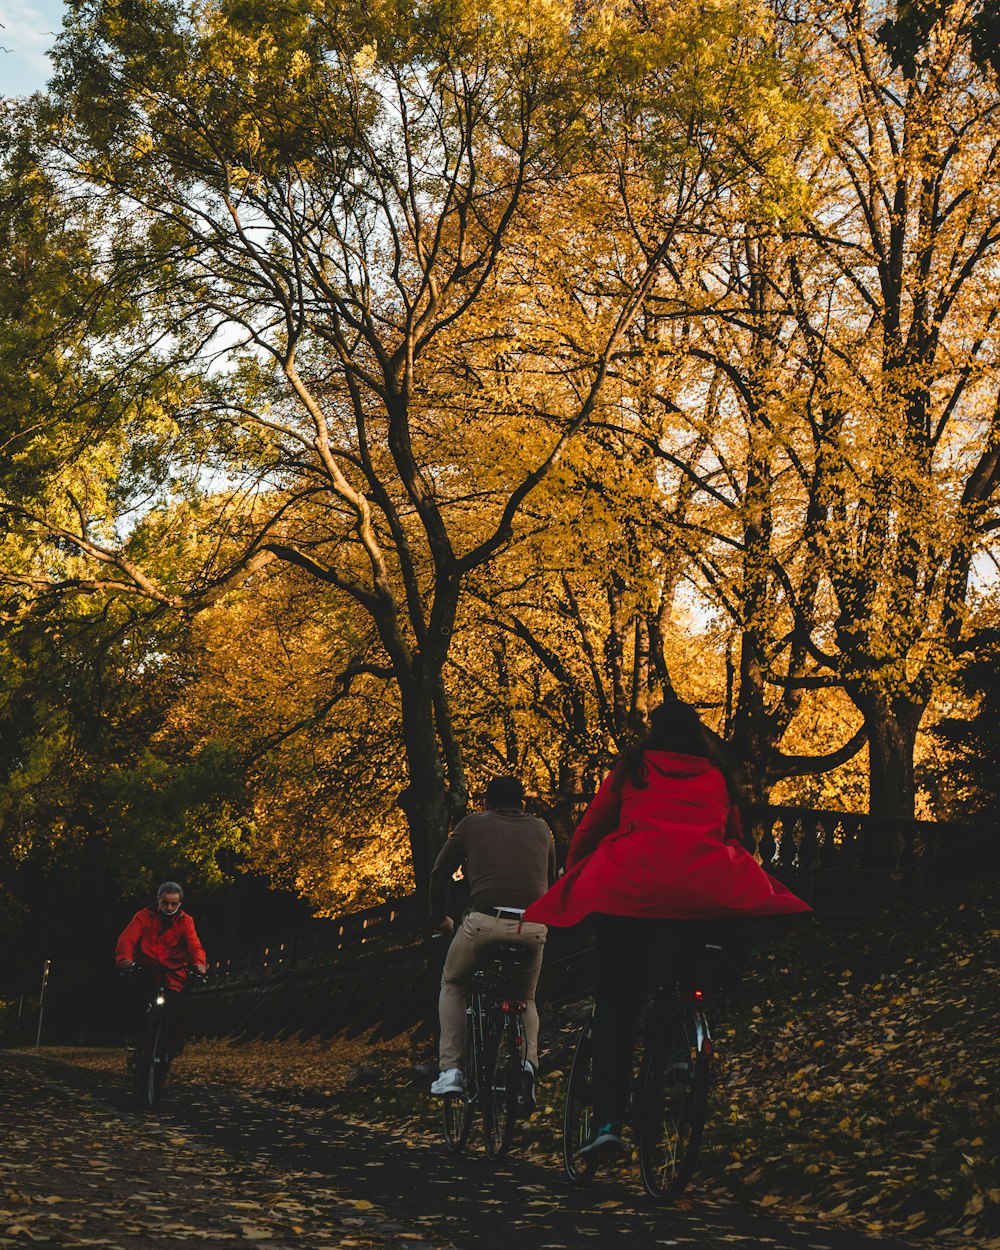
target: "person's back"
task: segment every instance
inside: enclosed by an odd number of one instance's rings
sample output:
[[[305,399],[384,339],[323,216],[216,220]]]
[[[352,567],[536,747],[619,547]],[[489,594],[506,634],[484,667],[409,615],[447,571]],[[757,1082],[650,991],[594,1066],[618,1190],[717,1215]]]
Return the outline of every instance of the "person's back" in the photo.
[[[688,823],[724,835],[730,804],[725,777],[707,758],[662,750],[648,750],[642,754],[646,768],[646,784],[639,789],[627,775],[623,780],[620,792],[619,828],[640,823],[668,826]]]
[[[467,815],[455,828],[449,861],[461,851],[463,868],[470,893],[470,906],[473,911],[487,911],[500,906],[523,910],[543,894],[551,882],[554,851],[552,835],[546,823],[519,808],[501,807]]]
[[[742,847],[738,813],[722,771],[704,754],[669,749],[656,743],[625,759],[607,776],[575,832],[566,858],[566,875],[542,899],[528,909],[528,918],[550,925],[571,926],[593,915],[684,920],[721,918],[730,915],[770,915],[809,911],[805,904],[766,873]]]

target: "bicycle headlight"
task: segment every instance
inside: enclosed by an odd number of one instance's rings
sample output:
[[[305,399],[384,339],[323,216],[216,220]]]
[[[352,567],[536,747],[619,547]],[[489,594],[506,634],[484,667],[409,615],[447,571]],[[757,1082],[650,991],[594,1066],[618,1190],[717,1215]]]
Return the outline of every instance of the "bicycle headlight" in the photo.
[[[165,997],[161,994],[156,996],[155,1002],[157,1006],[165,1006]]]

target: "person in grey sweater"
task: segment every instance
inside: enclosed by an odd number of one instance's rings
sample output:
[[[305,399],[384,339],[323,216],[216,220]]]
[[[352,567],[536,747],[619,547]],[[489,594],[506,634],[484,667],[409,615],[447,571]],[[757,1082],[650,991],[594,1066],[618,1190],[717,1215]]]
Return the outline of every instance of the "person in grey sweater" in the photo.
[[[466,1040],[465,992],[484,948],[495,942],[522,944],[533,949],[534,957],[519,970],[512,990],[528,1004],[524,1013],[525,1069],[531,1085],[537,1068],[539,1023],[534,998],[547,930],[545,925],[523,921],[523,911],[544,894],[556,877],[555,844],[548,824],[524,811],[524,789],[517,777],[495,777],[487,787],[484,812],[467,814],[457,825],[437,857],[430,879],[430,915],[440,931],[452,937],[443,972],[439,1002],[440,1029],[439,1074],[430,1091],[441,1096],[464,1091],[463,1063]],[[461,867],[471,894],[470,908],[459,926],[446,913],[448,882]]]

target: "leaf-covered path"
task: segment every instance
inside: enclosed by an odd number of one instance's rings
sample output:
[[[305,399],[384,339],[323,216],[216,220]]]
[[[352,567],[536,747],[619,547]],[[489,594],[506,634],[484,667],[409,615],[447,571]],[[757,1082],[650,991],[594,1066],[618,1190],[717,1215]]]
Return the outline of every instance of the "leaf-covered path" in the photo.
[[[904,1243],[805,1223],[787,1225],[717,1202],[692,1201],[680,1209],[658,1210],[617,1180],[597,1181],[589,1191],[572,1189],[557,1170],[513,1157],[494,1169],[475,1148],[455,1160],[424,1139],[403,1137],[302,1106],[288,1107],[229,1089],[189,1086],[170,1089],[160,1114],[140,1119],[130,1112],[124,1080],[21,1053],[0,1054],[3,1112],[0,1164],[0,1246],[30,1245],[122,1247],[266,1244],[276,1249],[347,1246],[378,1250],[391,1246],[500,1250],[563,1250],[625,1237],[638,1246],[761,1247],[776,1250],[900,1250]]]

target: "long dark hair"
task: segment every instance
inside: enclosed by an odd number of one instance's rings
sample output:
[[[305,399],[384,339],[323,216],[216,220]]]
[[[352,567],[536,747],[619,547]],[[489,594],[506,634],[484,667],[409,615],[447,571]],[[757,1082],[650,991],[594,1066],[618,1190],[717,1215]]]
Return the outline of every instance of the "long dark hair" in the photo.
[[[738,801],[738,786],[722,740],[703,724],[697,711],[693,706],[678,699],[669,699],[652,709],[649,715],[649,727],[646,734],[621,752],[613,768],[615,788],[620,788],[628,778],[636,789],[644,789],[648,784],[648,766],[644,758],[647,751],[663,751],[705,758],[722,772],[731,801]]]

